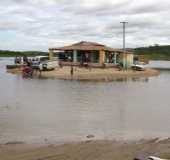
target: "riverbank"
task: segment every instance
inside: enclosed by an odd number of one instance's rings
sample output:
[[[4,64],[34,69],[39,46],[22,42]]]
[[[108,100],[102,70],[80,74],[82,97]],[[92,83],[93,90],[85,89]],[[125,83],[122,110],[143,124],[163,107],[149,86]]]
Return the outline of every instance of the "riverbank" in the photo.
[[[53,78],[67,80],[71,80],[90,81],[112,81],[116,79],[125,78],[133,78],[144,77],[157,76],[159,75],[159,71],[153,69],[147,68],[143,71],[124,70],[119,70],[115,68],[108,68],[104,69],[98,68],[84,68],[74,67],[73,70],[73,75],[70,74],[71,67],[63,67],[62,68],[58,68],[52,71],[44,71],[41,73],[41,77],[44,78]],[[15,74],[21,72],[21,70],[15,69],[10,69],[12,70],[9,70],[7,71]]]
[[[1,159],[6,160],[62,160],[76,160],[74,159],[81,160],[110,160],[114,159],[119,160],[133,160],[134,157],[141,156],[147,157],[148,156],[156,156],[167,159],[170,158],[170,139],[160,140],[156,138],[156,139],[145,140],[135,141],[110,141],[104,140],[92,141],[92,140],[81,142],[71,143],[59,145],[52,144],[44,145],[40,145],[36,144],[32,145],[28,144],[12,144],[0,145],[0,155]]]

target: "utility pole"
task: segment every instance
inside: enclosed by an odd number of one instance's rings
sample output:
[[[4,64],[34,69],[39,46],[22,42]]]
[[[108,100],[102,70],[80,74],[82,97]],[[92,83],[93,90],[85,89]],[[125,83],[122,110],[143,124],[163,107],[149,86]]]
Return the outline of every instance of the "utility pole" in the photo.
[[[126,48],[125,44],[126,40],[125,37],[126,39],[125,35],[126,37],[125,32],[126,24],[129,22],[122,21],[124,22],[119,22],[123,24],[123,53],[124,51],[123,56],[123,68],[125,69],[126,68],[127,70],[126,57],[125,59],[126,55]]]

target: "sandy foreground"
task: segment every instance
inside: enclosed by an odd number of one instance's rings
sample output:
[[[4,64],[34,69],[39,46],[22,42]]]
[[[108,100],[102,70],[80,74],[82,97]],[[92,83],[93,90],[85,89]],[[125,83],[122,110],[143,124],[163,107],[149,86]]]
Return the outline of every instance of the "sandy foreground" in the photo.
[[[58,68],[52,71],[44,71],[41,73],[41,77],[44,78],[53,78],[67,80],[72,80],[97,81],[112,81],[121,78],[131,78],[146,77],[155,76],[159,75],[159,71],[152,69],[148,68],[147,67],[145,71],[141,71],[125,70],[121,70],[121,71],[115,68],[109,68],[105,69],[97,68],[88,69],[84,68],[74,67],[73,75],[71,76],[70,72],[71,68],[69,67],[61,67],[63,68]],[[15,73],[19,73],[22,71],[17,69],[11,69],[13,70],[8,70],[8,72]],[[36,74],[39,75],[39,73]]]
[[[0,145],[0,159],[3,160],[131,160],[135,157],[141,157],[154,156],[158,156],[162,158],[170,159],[170,139],[161,140],[157,139],[143,140],[130,142],[116,141],[110,141],[102,140],[94,141],[90,140],[82,142],[71,143],[59,145],[50,144],[46,145],[39,145],[33,144],[35,145],[25,144],[12,144]]]

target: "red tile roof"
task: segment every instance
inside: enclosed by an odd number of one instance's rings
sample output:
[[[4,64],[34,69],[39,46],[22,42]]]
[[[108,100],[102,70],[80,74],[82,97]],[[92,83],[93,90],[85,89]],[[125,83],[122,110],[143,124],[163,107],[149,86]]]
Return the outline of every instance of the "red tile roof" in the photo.
[[[112,48],[102,44],[94,42],[80,41],[82,42],[72,44],[72,45],[62,47],[56,48],[51,48],[48,50],[61,50],[65,51],[70,50],[87,50],[85,51],[93,50],[100,51],[98,50],[103,50],[107,51],[114,52],[122,53],[123,51],[124,50],[116,49]]]

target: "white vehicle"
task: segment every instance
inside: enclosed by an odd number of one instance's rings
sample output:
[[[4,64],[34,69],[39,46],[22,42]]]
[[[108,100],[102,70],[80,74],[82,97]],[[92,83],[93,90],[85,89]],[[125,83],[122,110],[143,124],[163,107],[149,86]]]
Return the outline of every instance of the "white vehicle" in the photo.
[[[39,64],[50,59],[49,58],[48,56],[34,56],[36,57],[32,58],[32,65],[36,67],[37,66],[39,66]]]
[[[49,60],[49,57],[47,56],[37,56],[33,58],[32,61],[32,67],[37,69],[44,70],[52,70],[56,68],[57,67],[59,67],[58,59],[53,60]]]
[[[137,157],[133,159],[136,160],[166,160],[168,159],[163,159],[158,157],[152,156],[148,156],[150,157]]]
[[[131,64],[131,68],[134,70],[139,71],[144,71],[145,69],[144,65],[134,64],[132,66]]]
[[[149,160],[165,160],[167,159],[163,159],[158,157],[152,156],[148,157]]]
[[[42,62],[39,64],[39,69],[42,70],[53,70],[58,67],[59,67],[59,65],[58,60],[50,60]]]

